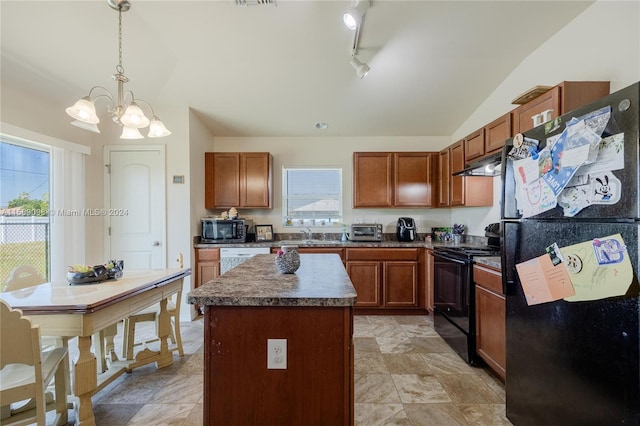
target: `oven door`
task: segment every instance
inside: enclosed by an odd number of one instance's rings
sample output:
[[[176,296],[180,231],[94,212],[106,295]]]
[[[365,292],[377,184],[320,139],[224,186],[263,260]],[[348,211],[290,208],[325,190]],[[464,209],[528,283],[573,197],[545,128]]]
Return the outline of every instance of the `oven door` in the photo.
[[[475,314],[471,280],[472,262],[466,259],[453,258],[434,251],[434,326],[437,333],[467,362],[472,365],[476,365]]]
[[[471,278],[471,261],[464,259],[458,259],[441,254],[436,251],[434,254],[434,305],[438,310],[442,314],[459,327],[465,331],[469,332],[469,323],[471,296],[470,286]]]

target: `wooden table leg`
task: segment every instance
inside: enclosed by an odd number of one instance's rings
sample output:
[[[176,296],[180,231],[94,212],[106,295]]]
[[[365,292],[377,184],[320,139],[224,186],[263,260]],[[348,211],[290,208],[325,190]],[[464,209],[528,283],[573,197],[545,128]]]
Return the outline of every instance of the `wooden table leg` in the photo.
[[[78,345],[79,353],[73,362],[74,376],[73,384],[74,388],[74,393],[78,400],[77,412],[76,413],[77,425],[86,426],[95,426],[95,421],[91,398],[94,391],[97,387],[97,361],[95,356],[91,351],[91,336],[80,336],[78,339]]]
[[[162,299],[160,302],[160,311],[158,314],[157,331],[157,335],[160,340],[160,353],[155,365],[158,369],[172,365],[173,361],[173,357],[172,353],[168,348],[168,341],[170,334],[171,321],[170,316],[167,310],[167,299]]]

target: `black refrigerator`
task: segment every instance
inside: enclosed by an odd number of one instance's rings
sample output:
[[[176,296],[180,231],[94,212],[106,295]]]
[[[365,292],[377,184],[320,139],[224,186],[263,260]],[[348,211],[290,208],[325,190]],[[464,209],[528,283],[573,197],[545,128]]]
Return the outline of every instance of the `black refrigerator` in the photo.
[[[640,303],[638,282],[640,209],[639,186],[639,119],[640,83],[635,84],[526,132],[507,141],[502,160],[502,247],[503,284],[506,298],[506,417],[515,425],[640,425]],[[604,281],[600,275],[615,259],[608,258],[587,270],[579,261],[565,255],[560,259],[571,273],[583,274],[580,279],[593,287],[602,286],[603,293],[591,300],[568,301],[564,298],[542,303],[529,303],[516,265],[546,255],[552,258],[557,248],[570,247],[583,243],[597,250],[600,239],[618,234],[626,249],[621,255],[630,266],[631,276],[619,281],[609,268]],[[599,144],[615,144],[615,149],[607,145],[611,158],[603,159],[593,150],[588,155],[589,160],[577,167],[579,161],[569,157],[573,151],[564,150],[564,157],[550,154],[542,148],[561,142],[572,145],[565,132],[572,123],[571,118],[584,123],[603,139]],[[533,190],[523,191],[523,180],[533,188],[531,172],[517,166],[518,161],[529,156],[539,158],[538,174],[560,184],[561,192],[551,191],[559,205],[529,205],[540,201],[541,195]],[[607,295],[612,287],[623,288],[622,294]],[[599,258],[586,250],[582,255],[592,258]],[[562,169],[559,159],[574,171]],[[549,164],[543,165],[543,158],[548,158]]]

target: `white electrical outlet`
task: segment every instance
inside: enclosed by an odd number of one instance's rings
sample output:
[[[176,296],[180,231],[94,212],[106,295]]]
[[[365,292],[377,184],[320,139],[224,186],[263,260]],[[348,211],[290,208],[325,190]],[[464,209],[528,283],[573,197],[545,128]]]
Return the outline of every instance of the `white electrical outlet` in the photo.
[[[287,339],[267,339],[267,369],[287,369]]]

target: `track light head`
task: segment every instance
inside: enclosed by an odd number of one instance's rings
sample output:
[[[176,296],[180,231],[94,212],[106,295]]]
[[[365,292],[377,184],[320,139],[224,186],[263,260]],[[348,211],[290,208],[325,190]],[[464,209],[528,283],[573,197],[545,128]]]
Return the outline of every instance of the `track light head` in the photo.
[[[360,61],[354,53],[350,62],[350,63],[354,68],[356,71],[357,76],[361,79],[365,77],[368,73],[370,70],[370,68],[367,64]]]
[[[370,5],[369,0],[356,0],[354,6],[346,10],[343,15],[343,20],[346,27],[354,32],[361,24],[363,15],[365,14],[368,9]]]

